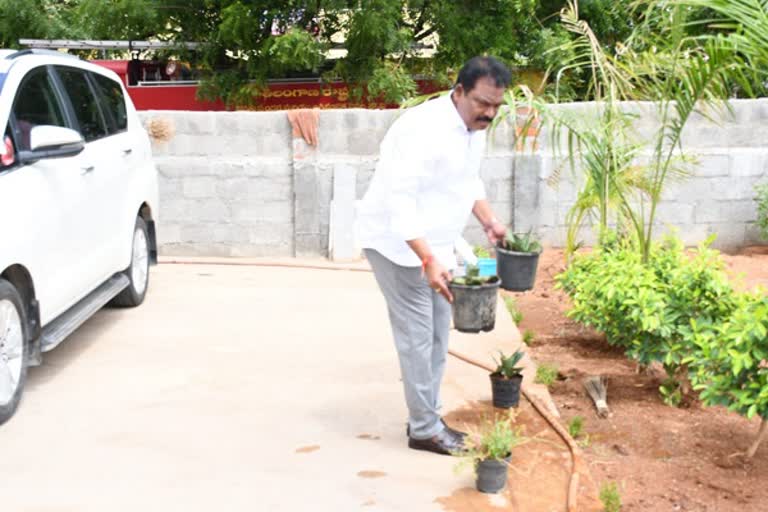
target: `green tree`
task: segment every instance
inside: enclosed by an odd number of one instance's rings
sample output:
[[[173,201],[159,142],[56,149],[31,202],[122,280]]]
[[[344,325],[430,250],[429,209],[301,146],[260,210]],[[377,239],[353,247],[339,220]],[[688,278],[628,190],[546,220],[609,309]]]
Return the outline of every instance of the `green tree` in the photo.
[[[51,36],[53,26],[48,17],[48,3],[44,0],[0,0],[0,47],[7,48],[18,48],[18,39],[23,38],[43,38]]]

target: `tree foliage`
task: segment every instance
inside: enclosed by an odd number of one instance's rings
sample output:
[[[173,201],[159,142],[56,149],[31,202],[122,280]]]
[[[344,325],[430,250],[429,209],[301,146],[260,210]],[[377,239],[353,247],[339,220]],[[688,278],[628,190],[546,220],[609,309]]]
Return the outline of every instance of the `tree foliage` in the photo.
[[[0,0],[0,40],[4,47],[15,47],[19,38],[116,39],[202,42],[204,46],[195,53],[181,55],[201,68],[207,77],[206,91],[209,96],[219,96],[234,104],[248,99],[267,79],[308,75],[342,79],[362,90],[366,84],[371,92],[393,101],[410,97],[416,90],[414,76],[427,75],[447,83],[461,64],[474,55],[495,54],[514,68],[553,69],[569,57],[560,49],[570,37],[557,18],[566,1],[544,0],[311,0],[191,0],[183,3],[176,0]],[[591,0],[585,11],[605,33],[604,41],[617,41],[633,27],[633,18],[607,0]],[[329,49],[344,45],[340,58],[328,59]]]

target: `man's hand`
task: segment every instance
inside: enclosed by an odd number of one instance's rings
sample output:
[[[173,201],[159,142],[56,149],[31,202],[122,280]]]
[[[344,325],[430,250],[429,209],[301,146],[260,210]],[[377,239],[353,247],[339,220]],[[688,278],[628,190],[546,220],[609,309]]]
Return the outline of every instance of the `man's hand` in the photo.
[[[453,297],[448,287],[448,284],[452,278],[451,273],[442,265],[437,260],[433,259],[425,266],[425,275],[431,288],[442,295],[449,303],[453,303]]]
[[[494,219],[485,226],[485,232],[488,239],[492,246],[496,246],[499,242],[503,241],[506,235],[506,227],[502,223],[495,219]]]

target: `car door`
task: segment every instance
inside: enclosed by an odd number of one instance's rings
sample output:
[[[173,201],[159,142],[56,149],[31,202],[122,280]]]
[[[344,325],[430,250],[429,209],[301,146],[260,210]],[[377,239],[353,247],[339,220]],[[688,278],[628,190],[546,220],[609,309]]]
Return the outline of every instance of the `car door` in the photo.
[[[70,111],[76,121],[76,128],[85,139],[85,148],[80,156],[82,160],[82,177],[87,197],[83,205],[83,258],[87,263],[89,270],[88,287],[94,288],[115,272],[112,255],[119,240],[117,231],[114,227],[118,221],[120,187],[117,180],[124,164],[115,140],[110,135],[108,120],[99,103],[97,91],[86,70],[77,67],[55,66],[54,69],[69,105]]]
[[[140,153],[141,145],[134,132],[128,131],[128,111],[121,83],[99,73],[89,72],[89,76],[93,83],[108,126],[108,136],[114,156],[112,169],[104,183],[105,187],[103,191],[104,197],[110,197],[110,213],[108,217],[110,225],[104,227],[113,238],[109,257],[115,270],[122,270],[129,255],[126,249],[126,240],[132,237],[137,207],[136,199],[132,193],[135,188],[136,171],[140,166]]]
[[[5,259],[25,266],[31,274],[40,305],[41,320],[46,323],[76,302],[83,295],[82,226],[83,205],[87,198],[81,173],[79,156],[42,160],[26,165],[19,165],[9,161],[0,174],[0,203],[5,214],[3,229]],[[14,97],[9,124],[5,129],[5,142],[16,152],[30,149],[30,134],[33,127],[41,125],[68,126],[69,122],[60,93],[57,89],[47,65],[31,69],[21,81]]]

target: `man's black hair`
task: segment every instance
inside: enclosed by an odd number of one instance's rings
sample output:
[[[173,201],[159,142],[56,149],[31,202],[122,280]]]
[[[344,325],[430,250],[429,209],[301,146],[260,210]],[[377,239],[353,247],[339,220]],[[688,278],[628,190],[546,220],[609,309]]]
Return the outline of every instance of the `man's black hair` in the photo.
[[[494,81],[496,87],[508,87],[511,81],[511,72],[503,63],[493,57],[487,56],[476,56],[465,63],[459,72],[457,80],[457,84],[461,84],[465,92],[471,91],[475,86],[478,79],[487,77]]]

